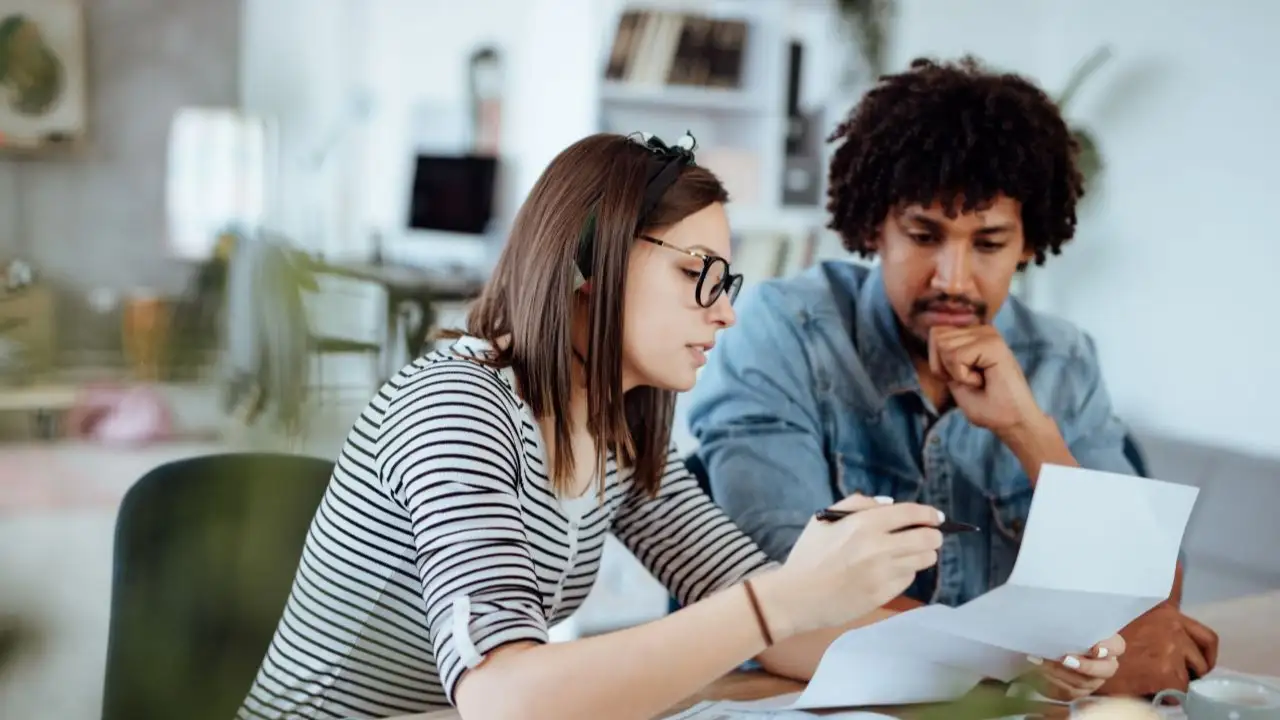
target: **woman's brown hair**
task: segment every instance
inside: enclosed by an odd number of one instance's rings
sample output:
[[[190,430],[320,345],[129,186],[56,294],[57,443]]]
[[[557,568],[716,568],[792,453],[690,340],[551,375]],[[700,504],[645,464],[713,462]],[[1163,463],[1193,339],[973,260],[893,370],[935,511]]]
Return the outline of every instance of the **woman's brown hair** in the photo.
[[[675,392],[642,386],[622,393],[623,300],[630,250],[640,232],[658,232],[713,204],[727,202],[728,194],[716,175],[695,165],[685,166],[645,218],[640,217],[648,176],[668,160],[627,136],[597,133],[575,143],[556,156],[538,179],[516,217],[508,239],[489,281],[467,317],[467,333],[490,342],[496,351],[491,363],[513,369],[522,395],[536,418],[553,418],[554,439],[549,460],[551,484],[558,494],[568,493],[574,473],[569,412],[575,354],[571,339],[580,238],[591,244],[589,272],[591,291],[586,294],[588,337],[583,360],[587,391],[588,429],[596,443],[600,483],[608,452],[613,452],[620,468],[632,468],[635,486],[651,495],[657,492],[664,472],[675,405]],[[582,237],[594,219],[594,236]]]

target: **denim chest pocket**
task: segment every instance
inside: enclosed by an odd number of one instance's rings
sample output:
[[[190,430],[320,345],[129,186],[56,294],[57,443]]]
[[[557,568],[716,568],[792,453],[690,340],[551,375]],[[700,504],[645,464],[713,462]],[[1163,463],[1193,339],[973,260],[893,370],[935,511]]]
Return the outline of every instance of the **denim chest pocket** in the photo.
[[[858,493],[868,496],[892,496],[898,501],[918,500],[922,485],[921,471],[910,450],[914,444],[888,411],[870,412],[859,403],[837,404],[829,401],[822,406],[825,429],[827,459],[835,474],[832,483],[839,496],[843,497]]]
[[[839,476],[836,480],[837,487],[844,497],[857,492],[869,496],[892,496],[898,501],[913,501],[919,499],[922,483],[920,471],[910,456],[904,453],[893,452],[904,446],[900,443],[876,438],[869,433],[859,433],[857,437],[843,439],[837,445],[834,462],[839,469]]]

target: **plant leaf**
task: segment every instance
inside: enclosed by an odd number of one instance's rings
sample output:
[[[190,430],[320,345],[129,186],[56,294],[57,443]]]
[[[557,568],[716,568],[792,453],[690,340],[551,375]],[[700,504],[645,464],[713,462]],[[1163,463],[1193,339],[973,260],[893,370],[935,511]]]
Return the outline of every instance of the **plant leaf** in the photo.
[[[1087,129],[1078,128],[1073,131],[1073,135],[1079,147],[1076,163],[1078,168],[1081,173],[1086,190],[1102,171],[1103,163],[1100,150],[1092,134]]]
[[[1111,58],[1112,54],[1110,47],[1105,45],[1098,48],[1074,69],[1064,89],[1056,100],[1060,109],[1065,109],[1088,78],[1100,68]]]

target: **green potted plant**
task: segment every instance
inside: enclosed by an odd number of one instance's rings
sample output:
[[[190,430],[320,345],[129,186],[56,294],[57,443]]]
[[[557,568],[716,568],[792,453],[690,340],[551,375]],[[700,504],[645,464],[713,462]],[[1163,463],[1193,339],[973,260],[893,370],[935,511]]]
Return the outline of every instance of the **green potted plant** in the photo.
[[[836,8],[852,38],[855,57],[859,61],[847,64],[846,82],[851,85],[867,79],[873,80],[885,72],[887,65],[888,36],[895,11],[894,0],[836,0]]]
[[[1064,88],[1055,100],[1061,110],[1065,113],[1080,89],[1094,73],[1110,60],[1112,52],[1109,46],[1101,46],[1079,64],[1073,71]],[[1077,162],[1084,179],[1086,189],[1090,186],[1103,169],[1103,163],[1098,145],[1091,131],[1080,125],[1071,125],[1071,131],[1080,146]]]
[[[9,615],[0,617],[0,677],[9,670],[20,653],[27,652],[36,639],[32,628],[27,625],[21,618]]]
[[[1089,193],[1105,167],[1099,146],[1092,131],[1083,125],[1072,123],[1068,118],[1068,126],[1078,145],[1077,166],[1082,176],[1086,202],[1095,196]],[[1064,87],[1054,100],[1061,110],[1065,114],[1081,88],[1112,56],[1111,47],[1103,45],[1096,49],[1075,67]],[[1024,300],[1029,300],[1031,285],[1030,280],[1033,266],[1029,265],[1022,269],[1015,281],[1015,293]]]

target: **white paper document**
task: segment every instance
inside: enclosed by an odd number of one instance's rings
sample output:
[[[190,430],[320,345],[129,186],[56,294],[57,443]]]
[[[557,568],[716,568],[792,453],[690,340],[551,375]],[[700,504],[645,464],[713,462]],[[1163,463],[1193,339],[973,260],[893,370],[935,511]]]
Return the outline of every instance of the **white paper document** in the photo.
[[[1042,467],[1015,566],[1007,583],[957,608],[933,604],[843,634],[828,649],[807,689],[780,709],[797,710],[946,701],[959,698],[987,677],[1007,682],[1032,669],[1028,655],[1050,658],[1083,653],[1168,597],[1172,587],[1181,540],[1198,494],[1198,488],[1125,475],[1048,465]]]

